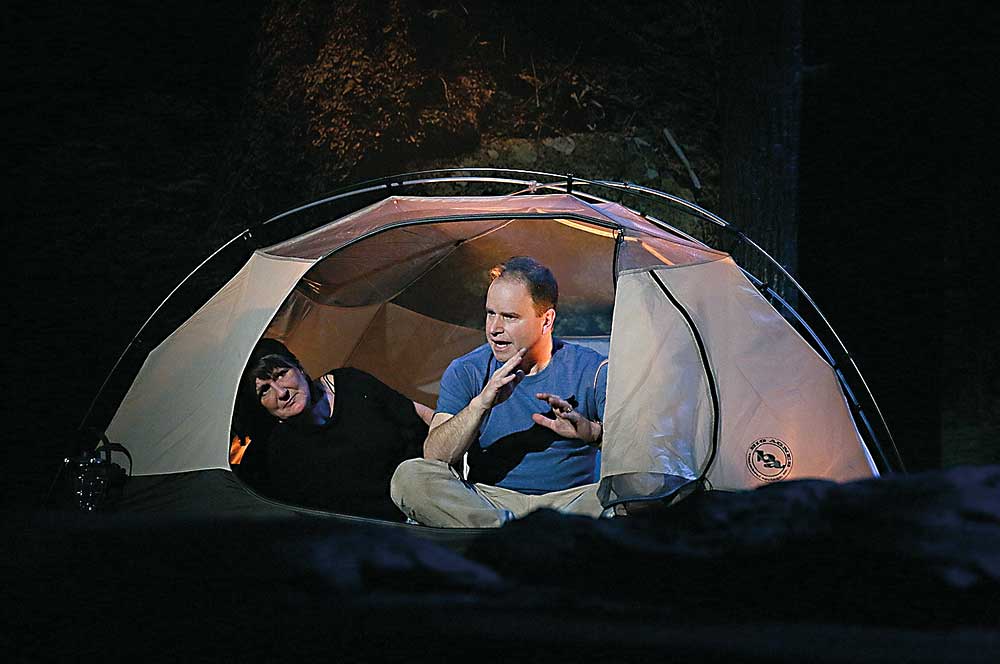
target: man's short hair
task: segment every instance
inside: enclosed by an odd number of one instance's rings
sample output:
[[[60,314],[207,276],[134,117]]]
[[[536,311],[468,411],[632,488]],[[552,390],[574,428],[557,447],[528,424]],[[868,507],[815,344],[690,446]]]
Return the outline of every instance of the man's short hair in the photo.
[[[532,299],[536,314],[540,316],[548,309],[556,309],[558,298],[558,284],[552,272],[546,267],[531,257],[523,256],[515,256],[498,265],[494,266],[490,271],[491,283],[500,277],[516,279],[520,281],[527,287]]]

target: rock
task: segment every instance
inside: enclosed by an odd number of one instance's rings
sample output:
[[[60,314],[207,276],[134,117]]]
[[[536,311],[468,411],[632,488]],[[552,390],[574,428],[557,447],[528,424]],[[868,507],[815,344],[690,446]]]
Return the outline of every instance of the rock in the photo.
[[[572,588],[578,597],[596,586],[602,602],[615,598],[632,607],[647,602],[683,611],[691,621],[725,614],[727,619],[836,621],[860,625],[904,626],[915,629],[961,626],[995,629],[1000,603],[1000,466],[985,466],[863,480],[842,484],[816,479],[777,483],[753,491],[696,493],[675,506],[627,518],[595,521],[539,511],[505,526],[495,538],[474,543],[465,556],[499,573],[506,581]],[[613,585],[595,586],[594,579],[604,579],[613,568]]]
[[[538,154],[533,142],[525,139],[511,141],[508,153],[508,157],[513,164],[522,165],[532,165],[538,160]]]
[[[568,155],[572,154],[576,147],[575,141],[570,136],[561,136],[554,138],[547,138],[542,141],[544,145],[552,149],[565,155]]]

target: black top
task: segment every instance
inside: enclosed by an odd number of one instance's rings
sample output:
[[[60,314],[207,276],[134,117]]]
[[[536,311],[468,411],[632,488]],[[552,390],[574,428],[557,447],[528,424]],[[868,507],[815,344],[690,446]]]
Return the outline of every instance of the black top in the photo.
[[[261,489],[263,493],[284,502],[346,514],[402,521],[402,515],[392,502],[389,493],[390,478],[397,465],[406,459],[420,456],[428,427],[416,413],[411,401],[366,372],[352,368],[333,369],[335,389],[334,410],[330,421],[320,426],[313,425],[303,417],[297,417],[276,425],[267,443],[267,476]]]

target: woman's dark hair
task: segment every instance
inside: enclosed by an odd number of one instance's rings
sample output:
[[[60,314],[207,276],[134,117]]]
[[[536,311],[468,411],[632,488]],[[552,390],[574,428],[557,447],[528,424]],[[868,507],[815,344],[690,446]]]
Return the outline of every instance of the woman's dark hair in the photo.
[[[232,426],[234,434],[241,437],[249,436],[253,439],[262,441],[266,439],[276,421],[262,406],[256,390],[256,378],[264,379],[272,377],[277,368],[294,368],[300,370],[308,379],[308,375],[295,355],[281,342],[275,339],[263,338],[257,343],[250,356],[239,382]]]
[[[260,490],[265,490],[267,485],[267,442],[278,421],[262,407],[256,389],[255,378],[269,378],[278,367],[285,367],[302,369],[300,362],[284,344],[275,339],[266,338],[260,340],[252,351],[239,381],[230,437],[240,439],[245,447],[241,458],[232,469],[244,480]]]
[[[305,372],[296,356],[281,342],[275,339],[263,338],[257,344],[251,354],[240,382],[250,387],[251,391],[255,391],[254,384],[256,379],[266,379],[272,377],[275,370],[280,367],[296,368]]]

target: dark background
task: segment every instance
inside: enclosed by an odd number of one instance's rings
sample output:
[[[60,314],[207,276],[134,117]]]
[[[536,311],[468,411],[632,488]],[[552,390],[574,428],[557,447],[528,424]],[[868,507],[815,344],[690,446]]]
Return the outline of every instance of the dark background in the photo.
[[[988,281],[991,249],[990,89],[996,81],[995,15],[987,3],[677,3],[668,9],[639,1],[589,8],[569,3],[489,5],[487,9],[453,3],[368,2],[290,5],[262,2],[163,7],[156,3],[15,6],[5,30],[11,52],[4,91],[8,264],[7,445],[12,454],[1,504],[23,507],[39,505],[92,397],[122,348],[173,285],[234,231],[342,183],[461,155],[504,136],[531,139],[594,131],[638,137],[666,116],[690,138],[685,144],[707,181],[697,200],[730,215],[733,164],[764,165],[746,177],[766,195],[781,181],[786,199],[778,212],[796,221],[791,253],[797,274],[852,350],[911,469],[996,461],[997,365]],[[356,152],[334,126],[317,147],[315,124],[281,77],[305,52],[322,54],[322,44],[382,44],[382,25],[409,26],[420,80],[464,80],[475,123],[426,112],[415,119],[371,118],[372,126],[419,128],[419,150],[382,137]],[[582,72],[602,103],[600,116],[567,111],[569,94],[584,89],[572,72]],[[778,112],[792,118],[777,152],[768,128],[746,134],[759,117]],[[423,83],[398,90],[400,100],[434,110]],[[527,73],[552,72],[540,92]],[[470,55],[473,31],[483,49],[500,56]],[[435,26],[437,50],[426,48],[426,25]],[[489,84],[496,90],[484,106],[475,91]]]
[[[984,308],[989,306],[984,272],[993,240],[988,210],[993,187],[988,152],[994,136],[987,122],[991,114],[984,86],[996,76],[996,12],[976,3],[833,3],[806,3],[804,44],[806,67],[816,67],[804,83],[800,224],[801,278],[815,286],[815,298],[826,305],[877,396],[909,465],[917,469],[997,459],[998,365]]]

